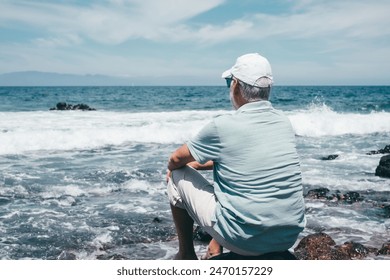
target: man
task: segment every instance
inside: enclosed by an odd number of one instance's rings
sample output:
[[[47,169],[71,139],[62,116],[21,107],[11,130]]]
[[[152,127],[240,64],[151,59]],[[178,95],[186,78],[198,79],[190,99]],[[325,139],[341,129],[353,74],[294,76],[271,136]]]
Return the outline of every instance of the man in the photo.
[[[193,138],[172,153],[168,163],[168,195],[170,200],[172,213],[179,240],[179,250],[175,259],[197,259],[192,238],[194,221],[213,237],[207,252],[211,256],[219,254],[223,247],[237,254],[247,256],[256,256],[271,252],[285,251],[293,246],[305,225],[304,208],[299,160],[295,146],[295,135],[288,118],[280,111],[274,109],[268,100],[273,80],[271,67],[267,59],[255,53],[240,56],[233,67],[222,74],[230,90],[230,99],[236,110],[234,114],[216,117]],[[196,169],[213,169],[214,183],[209,183]]]

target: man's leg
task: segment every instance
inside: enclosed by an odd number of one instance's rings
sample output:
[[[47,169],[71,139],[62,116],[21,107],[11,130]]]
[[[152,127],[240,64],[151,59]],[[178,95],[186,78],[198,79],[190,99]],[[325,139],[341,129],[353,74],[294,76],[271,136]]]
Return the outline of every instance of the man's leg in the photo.
[[[194,249],[193,240],[193,226],[194,222],[192,218],[191,218],[186,210],[181,208],[176,207],[171,204],[171,209],[179,241],[179,252],[176,254],[175,259],[183,259],[196,260],[197,256]]]
[[[189,167],[184,167],[184,168],[173,171],[168,183],[168,196],[170,200],[172,214],[179,240],[179,251],[175,258],[188,259],[197,259],[194,248],[193,241],[193,225],[195,220],[198,225],[205,227],[212,227],[212,223],[211,219],[214,215],[216,202],[213,187],[202,175],[195,170]]]
[[[193,223],[194,221],[213,237],[213,241],[210,242],[210,249],[214,252],[218,251],[218,245],[219,245],[235,253],[242,255],[257,255],[245,251],[229,243],[217,232],[213,228],[215,222],[211,219],[215,216],[216,200],[213,186],[199,173],[195,170],[189,167],[184,167],[173,171],[169,180],[167,189],[172,211],[174,221],[177,231],[179,239],[179,252],[176,257],[179,258],[192,258],[196,257],[193,246]]]

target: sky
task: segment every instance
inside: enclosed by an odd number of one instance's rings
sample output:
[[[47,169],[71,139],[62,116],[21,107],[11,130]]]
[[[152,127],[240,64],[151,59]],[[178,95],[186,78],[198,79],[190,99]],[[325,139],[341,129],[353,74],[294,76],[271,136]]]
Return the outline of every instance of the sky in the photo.
[[[0,0],[0,74],[21,71],[36,71],[87,75],[104,75],[126,77],[135,80],[157,80],[174,85],[186,84],[201,85],[224,85],[221,73],[232,66],[239,55],[256,52],[268,58],[272,67],[275,85],[390,85],[390,0],[272,0],[95,0],[56,0]]]

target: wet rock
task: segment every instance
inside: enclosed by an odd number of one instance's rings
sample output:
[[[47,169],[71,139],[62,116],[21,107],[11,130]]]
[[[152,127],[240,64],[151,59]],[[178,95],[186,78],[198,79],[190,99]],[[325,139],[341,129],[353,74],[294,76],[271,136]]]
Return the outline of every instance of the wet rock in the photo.
[[[331,155],[329,155],[321,158],[321,160],[333,160],[339,157],[339,155],[335,154]]]
[[[390,205],[382,205],[381,208],[383,208],[384,212],[385,219],[386,218],[390,218]]]
[[[379,250],[377,254],[380,255],[390,255],[390,241],[388,242],[383,244],[380,250]]]
[[[343,260],[350,259],[349,255],[341,250],[337,250],[335,247],[336,243],[330,236],[324,233],[315,233],[317,234],[312,234],[303,238],[295,249],[294,253],[297,258],[303,260]]]
[[[325,188],[319,188],[317,189],[313,189],[307,192],[308,193],[304,196],[307,198],[316,199],[324,199],[334,201],[340,201],[345,202],[351,204],[357,202],[363,201],[365,199],[358,192],[350,191],[352,192],[341,193],[340,191],[336,190],[337,191],[331,193],[329,189]]]
[[[319,189],[315,189],[308,191],[306,197],[315,199],[319,199],[328,198],[327,194],[329,193],[329,189],[325,188],[317,188]]]
[[[153,219],[153,223],[161,223],[162,221],[162,219],[158,217],[156,217]]]
[[[328,235],[322,232],[309,235],[303,238],[295,249],[294,253],[297,259],[308,260],[341,260],[364,259],[371,254],[377,255],[381,253],[384,254],[390,255],[390,242],[383,244],[381,251],[375,248],[367,247],[359,243],[351,241],[352,242],[346,242],[341,245],[336,245],[335,241]]]
[[[344,194],[340,194],[336,195],[337,199],[340,200],[344,201],[350,204],[355,203],[353,202],[358,202],[363,200],[363,196],[362,198],[359,193],[351,191]]]
[[[81,104],[71,105],[73,104],[68,104],[65,102],[61,102],[57,103],[55,108],[50,108],[50,110],[78,110],[89,111],[93,111],[97,109],[92,108],[87,105],[82,103]]]
[[[390,145],[386,145],[388,146],[385,146],[385,148],[373,151],[369,151],[371,152],[366,153],[367,155],[382,154],[390,153]]]
[[[56,109],[59,110],[67,110],[68,108],[68,107],[67,103],[63,102],[59,102],[58,104],[57,102]]]
[[[375,174],[377,176],[386,178],[390,178],[390,155],[386,155],[386,156],[381,157],[379,164],[376,169]]]
[[[362,259],[366,257],[370,252],[370,249],[366,247],[359,243],[353,242],[346,242],[342,245],[337,247],[338,251],[342,252],[342,254],[347,255],[348,255],[349,259]]]
[[[78,105],[74,105],[72,108],[72,110],[94,110],[94,109],[89,107],[88,105],[84,104],[76,104]]]

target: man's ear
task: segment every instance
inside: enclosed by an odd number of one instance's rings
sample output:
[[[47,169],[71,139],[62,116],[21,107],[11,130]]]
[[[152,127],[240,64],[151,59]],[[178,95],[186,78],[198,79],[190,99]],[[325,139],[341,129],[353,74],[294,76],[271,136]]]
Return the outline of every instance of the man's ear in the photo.
[[[238,97],[240,98],[241,97],[241,93],[238,81],[236,80],[234,80],[232,85],[233,89],[233,94]]]
[[[235,79],[233,79],[231,85],[233,92],[234,95],[240,94],[238,83],[239,82]]]

